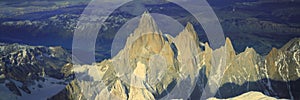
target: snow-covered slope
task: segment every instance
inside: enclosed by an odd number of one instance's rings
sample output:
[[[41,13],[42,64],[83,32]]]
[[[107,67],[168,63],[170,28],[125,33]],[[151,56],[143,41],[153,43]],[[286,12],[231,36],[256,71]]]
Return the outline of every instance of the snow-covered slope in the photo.
[[[254,100],[277,100],[276,98],[270,97],[263,94],[259,92],[253,91],[251,91],[240,95],[236,97],[224,99],[225,100],[251,100],[249,99]],[[221,99],[215,98],[210,98],[207,100],[219,100]]]
[[[45,99],[55,94],[60,91],[68,84],[67,80],[71,78],[70,73],[66,70],[70,70],[70,64],[68,64],[71,60],[70,55],[67,51],[60,47],[54,47],[32,46],[16,44],[9,44],[1,43],[0,46],[0,82],[1,86],[0,88],[1,94],[6,94],[0,97],[1,99],[7,97],[13,99],[28,99],[32,98],[39,99]]]

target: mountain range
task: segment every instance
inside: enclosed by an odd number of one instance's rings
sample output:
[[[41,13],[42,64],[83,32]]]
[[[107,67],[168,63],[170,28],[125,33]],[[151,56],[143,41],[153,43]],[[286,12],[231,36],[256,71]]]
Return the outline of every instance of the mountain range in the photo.
[[[76,78],[62,91],[50,99],[69,99],[73,100],[92,99],[128,99],[132,100],[139,99],[204,99],[211,97],[222,98],[231,98],[246,93],[245,95],[262,95],[259,93],[253,93],[249,91],[256,91],[275,98],[300,99],[299,88],[300,67],[299,63],[300,57],[300,39],[296,38],[291,40],[280,49],[273,48],[266,56],[261,56],[252,48],[246,48],[244,52],[238,53],[235,51],[229,38],[226,38],[225,45],[217,49],[211,49],[208,43],[203,43],[206,45],[202,46],[192,24],[188,23],[183,31],[175,37],[165,34],[160,31],[151,15],[146,12],[141,17],[139,25],[127,39],[125,47],[114,57],[92,65],[74,65],[73,68]]]
[[[112,1],[106,1],[101,8],[101,13],[93,15],[82,15],[90,0],[28,0],[24,2],[7,0],[2,0],[0,6],[0,99],[11,100],[45,99],[56,100],[115,99],[210,99],[296,99],[300,99],[300,60],[300,48],[299,21],[300,12],[299,1],[295,0],[232,0],[228,1],[218,0],[207,0],[218,17],[224,31],[226,41],[222,47],[212,49],[210,44],[200,23],[195,20],[194,16],[178,5],[164,0],[134,0],[123,5],[111,12],[109,8],[118,2]],[[74,30],[87,28],[90,26],[76,27],[76,24],[80,18],[92,25],[101,21],[106,20],[99,32],[96,45],[95,56],[98,62],[90,65],[73,65],[71,57],[72,41]],[[111,45],[119,29],[131,19],[141,15],[141,19],[136,28],[127,39],[124,47],[115,55],[111,55]],[[166,15],[174,19],[184,26],[178,36],[168,35],[166,31],[162,30],[149,13],[144,11]],[[105,13],[111,13],[108,17]]]

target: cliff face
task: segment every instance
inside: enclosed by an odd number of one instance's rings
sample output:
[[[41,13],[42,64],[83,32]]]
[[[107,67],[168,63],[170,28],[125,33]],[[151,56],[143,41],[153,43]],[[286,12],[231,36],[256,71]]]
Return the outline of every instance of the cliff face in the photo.
[[[299,38],[295,38],[297,39],[294,39],[289,42],[280,49],[273,48],[269,54],[266,57],[265,64],[266,62],[266,68],[268,71],[269,77],[272,79],[282,81],[297,80],[300,76],[300,54],[299,55],[300,47],[300,43]]]
[[[74,99],[97,99],[101,98],[110,99],[128,99],[133,100],[150,99],[193,98],[199,98],[204,90],[213,94],[217,97],[222,98],[232,97],[250,91],[260,91],[267,95],[282,98],[290,98],[295,99],[299,98],[299,90],[295,89],[299,86],[299,55],[299,43],[300,39],[294,39],[282,48],[278,50],[274,49],[265,57],[258,55],[255,50],[251,48],[246,48],[244,52],[237,55],[228,37],[224,46],[215,50],[211,49],[206,42],[202,51],[200,48],[198,37],[192,25],[188,23],[185,29],[175,37],[164,35],[158,28],[148,12],[143,14],[138,27],[128,38],[125,46],[114,58],[92,65],[75,65],[73,70],[76,74],[77,79],[70,84],[65,90],[53,97],[53,99],[63,98]],[[208,86],[208,91],[204,89]],[[192,93],[191,97],[189,93]]]
[[[267,95],[282,98],[289,98],[296,99],[300,98],[298,95],[299,87],[299,67],[300,69],[299,60],[299,46],[300,39],[298,38],[292,40],[280,49],[273,48],[273,50],[266,56],[260,56],[254,49],[250,48],[246,48],[244,52],[236,55],[234,50],[232,47],[229,39],[226,39],[226,43],[225,46],[215,50],[211,50],[207,44],[205,47],[204,58],[210,58],[203,62],[214,62],[210,60],[216,60],[213,53],[224,52],[226,59],[221,57],[216,61],[226,60],[226,63],[219,63],[224,65],[224,69],[221,73],[222,76],[219,82],[219,86],[217,94],[214,96],[221,98],[226,98],[235,96],[248,91],[258,91],[262,92]],[[210,72],[214,72],[210,63],[202,65],[207,67],[206,72],[206,77],[212,77]]]

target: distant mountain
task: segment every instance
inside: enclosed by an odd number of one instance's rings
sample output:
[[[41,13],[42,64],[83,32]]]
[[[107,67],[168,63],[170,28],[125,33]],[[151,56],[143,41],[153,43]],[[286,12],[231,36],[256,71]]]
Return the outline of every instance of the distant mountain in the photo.
[[[70,65],[71,61],[71,57],[70,53],[61,47],[54,47],[32,46],[16,44],[10,44],[0,43],[0,87],[1,90],[0,93],[3,97],[0,97],[2,99],[6,98],[15,99],[25,99],[34,98],[45,99],[56,93],[64,88],[67,83],[68,85],[68,80],[72,79],[72,75],[69,71],[71,67]]]
[[[232,0],[228,1],[218,0],[208,0],[217,15],[223,28],[225,35],[231,38],[235,49],[239,53],[245,50],[247,46],[254,48],[259,54],[265,55],[274,47],[281,47],[291,39],[295,37],[300,37],[299,20],[299,1],[295,0]],[[0,12],[0,42],[17,43],[23,43],[33,45],[45,45],[43,46],[59,45],[69,49],[71,48],[72,44],[73,33],[81,13],[82,13],[90,0],[81,0],[72,1],[68,0],[58,1],[38,0],[27,1],[29,2],[5,1],[0,4],[4,12]],[[88,21],[92,24],[98,23],[99,20],[105,20],[105,24],[100,31],[97,40],[97,52],[99,56],[95,57],[100,61],[104,59],[110,58],[110,47],[116,33],[130,19],[138,16],[146,10],[150,11],[152,13],[160,13],[174,18],[184,26],[187,22],[191,22],[195,26],[195,30],[201,38],[201,42],[207,42],[206,36],[201,26],[189,12],[174,3],[163,0],[135,0],[125,4],[112,12],[108,17],[105,13],[110,12],[109,5],[103,5],[103,13],[90,16],[81,16],[84,20]],[[28,34],[25,36],[22,34]]]
[[[76,79],[69,84],[64,90],[50,99],[69,99],[73,100],[92,99],[143,99],[170,99],[174,98],[193,99],[200,99],[203,92],[212,93],[214,97],[221,98],[231,98],[250,91],[257,91],[272,97],[277,98],[299,99],[300,75],[299,71],[300,69],[299,61],[300,53],[300,38],[293,39],[280,49],[274,49],[266,56],[261,56],[252,48],[246,48],[246,50],[238,54],[235,51],[230,39],[226,37],[226,42],[224,46],[214,50],[210,48],[208,43],[201,47],[197,34],[192,25],[188,23],[183,31],[174,37],[162,33],[159,29],[149,13],[145,12],[142,16],[139,25],[131,35],[127,39],[125,47],[114,57],[92,65],[75,65],[73,70],[76,74]]]
[[[281,0],[246,0],[232,0],[228,1],[216,0],[209,0],[208,2],[211,4],[223,28],[225,36],[230,37],[234,46],[235,50],[239,53],[244,51],[247,46],[255,49],[259,54],[263,55],[267,55],[270,50],[274,47],[281,47],[290,40],[296,37],[300,37],[299,32],[300,32],[298,19],[294,17],[299,15],[299,7],[295,5],[299,4],[299,1]],[[143,1],[133,1],[125,4],[119,8],[114,11],[107,20],[105,25],[110,27],[104,27],[100,34],[97,40],[97,44],[100,45],[110,44],[118,30],[121,27],[130,19],[136,17],[140,15],[146,10],[152,13],[157,13],[166,15],[180,22],[184,27],[187,22],[191,22],[194,26],[195,30],[202,42],[208,42],[206,34],[201,25],[194,17],[194,16],[184,9],[177,5],[171,2],[157,3],[149,2],[149,0],[145,0]],[[197,6],[193,9],[198,9]],[[140,8],[137,10],[136,8]]]

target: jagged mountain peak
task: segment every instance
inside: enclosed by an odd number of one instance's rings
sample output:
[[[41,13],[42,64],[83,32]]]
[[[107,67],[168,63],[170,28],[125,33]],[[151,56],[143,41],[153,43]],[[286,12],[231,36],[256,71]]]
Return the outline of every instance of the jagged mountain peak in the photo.
[[[300,38],[296,38],[289,41],[289,42],[280,49],[273,48],[265,58],[265,62],[269,71],[269,77],[270,77],[275,80],[286,81],[291,80],[295,80],[299,79],[300,75],[300,65],[299,61],[300,55],[299,56],[300,48],[299,50],[300,44]]]
[[[135,30],[128,38],[125,46],[118,55],[112,58],[112,60],[103,61],[99,66],[105,66],[106,70],[100,75],[88,74],[92,77],[103,77],[101,82],[106,83],[106,86],[103,91],[96,91],[100,94],[92,94],[101,97],[108,97],[113,94],[125,99],[156,99],[156,97],[164,96],[164,91],[168,90],[168,87],[174,85],[173,82],[180,83],[186,79],[196,79],[197,75],[216,78],[221,77],[220,84],[220,95],[229,96],[242,93],[249,90],[253,89],[249,82],[256,82],[262,79],[267,78],[278,80],[294,80],[299,78],[300,74],[295,75],[283,76],[281,75],[287,75],[285,71],[278,70],[277,64],[280,60],[282,64],[288,64],[283,66],[291,66],[300,70],[297,57],[294,57],[291,63],[282,62],[281,58],[276,58],[279,53],[283,57],[291,58],[293,55],[297,55],[298,51],[293,54],[285,54],[276,50],[272,50],[277,55],[264,58],[258,55],[253,48],[246,48],[244,52],[236,54],[230,39],[226,37],[225,45],[220,48],[214,50],[210,48],[209,43],[204,43],[205,51],[201,51],[197,34],[194,29],[193,25],[191,23],[187,23],[186,28],[174,38],[171,36],[163,35],[160,31],[151,15],[146,11],[141,17],[139,25]],[[93,99],[94,97],[87,93],[84,93],[88,99]],[[94,88],[89,85],[82,85],[81,88]],[[235,85],[235,84],[244,88],[232,89]],[[208,82],[212,82],[215,80],[209,81],[205,81],[203,78],[203,83]],[[297,45],[298,42],[293,42],[290,44]],[[215,66],[221,67],[218,70]],[[245,89],[244,84],[248,84]],[[107,87],[112,87],[112,89],[107,89]],[[86,83],[90,85],[94,83]],[[226,83],[234,83],[232,85]],[[194,83],[193,80],[189,83]],[[212,92],[216,92],[213,89]],[[81,73],[85,71],[80,71]],[[111,84],[110,82],[115,82]]]
[[[134,33],[136,33],[140,35],[142,34],[140,33],[161,33],[161,32],[158,27],[155,21],[151,15],[148,11],[145,11],[142,15],[138,26]]]
[[[148,11],[145,11],[142,15],[140,19],[139,25],[138,26],[134,31],[127,39],[125,47],[125,50],[128,49],[132,48],[133,44],[135,46],[140,46],[138,47],[144,46],[146,46],[142,44],[153,44],[164,45],[164,44],[166,40],[163,36],[162,33],[159,29],[156,23]],[[160,46],[154,46],[157,47],[162,47]]]
[[[250,47],[251,48],[247,47],[246,48],[244,52],[251,52],[256,53],[255,49]]]
[[[185,29],[184,29],[182,33],[181,31],[181,34],[185,34],[190,35],[192,40],[195,40],[195,42],[199,42],[197,33],[196,32],[193,26],[189,21],[186,25]]]
[[[196,32],[193,26],[189,21],[183,31],[179,33],[179,35],[175,37],[175,41],[181,41],[179,42],[188,41],[192,40],[196,45],[200,44],[197,42],[199,42],[197,33]]]
[[[273,54],[274,53],[278,53],[279,49],[273,47],[267,56]]]
[[[187,30],[187,31],[192,33],[196,33],[193,26],[189,21],[186,25],[185,30]]]
[[[200,53],[199,42],[197,39],[197,34],[194,29],[192,25],[188,23],[185,30],[182,31],[179,35],[174,38],[170,35],[171,36],[164,35],[160,32],[154,20],[151,15],[146,11],[142,16],[139,24],[135,31],[128,37],[124,48],[114,57],[107,62],[112,64],[101,63],[100,66],[108,66],[108,70],[106,72],[103,76],[108,76],[107,72],[113,72],[117,73],[116,76],[123,82],[115,82],[119,85],[113,87],[118,90],[119,93],[124,93],[125,88],[118,88],[122,86],[119,84],[130,84],[123,86],[130,90],[127,94],[125,98],[133,99],[141,97],[140,99],[145,99],[149,98],[154,99],[153,93],[154,94],[159,96],[164,95],[164,91],[176,80],[195,79],[198,72],[194,70],[198,70],[200,61],[199,57],[198,57]],[[113,77],[116,74],[111,74],[109,80],[113,81],[118,79]],[[108,91],[112,93],[112,89]],[[94,98],[92,97],[86,97],[89,98]]]
[[[225,43],[225,47],[226,45],[227,50],[234,51],[235,52],[231,41],[227,36]]]
[[[236,55],[236,53],[233,47],[231,40],[227,37],[225,42],[225,46],[226,52],[227,54],[228,52],[227,57],[230,57],[226,59],[233,59]]]
[[[281,50],[288,51],[295,51],[300,49],[300,38],[295,38],[291,40],[281,48]]]

